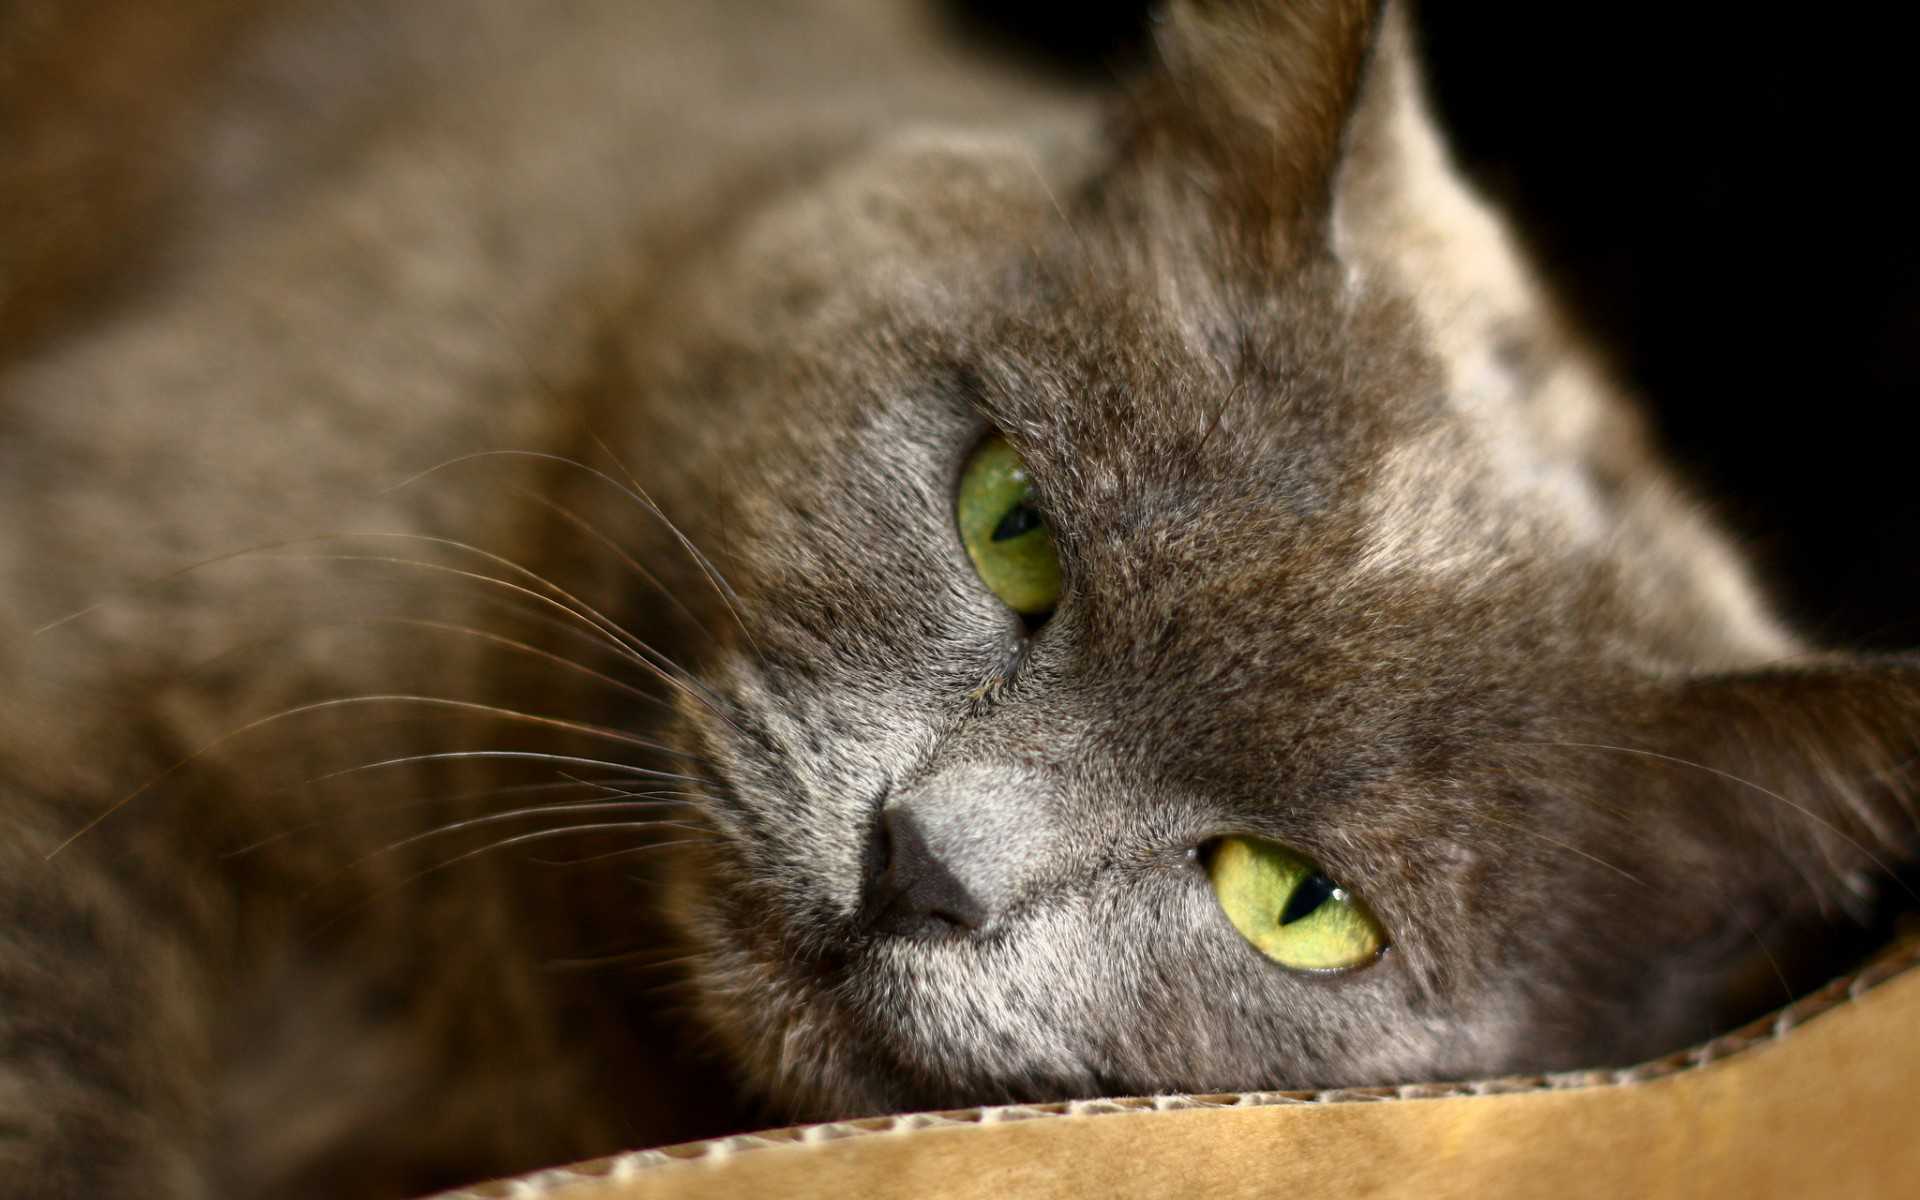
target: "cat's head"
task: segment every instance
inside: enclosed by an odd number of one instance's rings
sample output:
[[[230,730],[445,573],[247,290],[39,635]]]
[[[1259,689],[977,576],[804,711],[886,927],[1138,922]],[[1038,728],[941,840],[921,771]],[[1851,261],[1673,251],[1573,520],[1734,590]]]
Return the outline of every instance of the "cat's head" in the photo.
[[[1158,65],[1118,100],[975,127],[913,128],[840,151],[719,223],[625,335],[601,394],[633,426],[623,449],[724,585],[689,567],[671,585],[712,634],[676,646],[697,669],[674,732],[714,783],[699,817],[714,835],[680,854],[665,892],[707,1021],[757,1087],[799,1112],[826,1113],[1031,1097],[1384,1082],[1633,1059],[1703,1035],[1739,996],[1754,946],[1784,957],[1782,924],[1841,913],[1914,838],[1899,804],[1920,673],[1812,658],[1766,614],[1731,547],[1684,499],[1622,406],[1540,300],[1495,218],[1457,182],[1422,110],[1404,22],[1365,3],[1223,1],[1177,5],[1157,27]]]

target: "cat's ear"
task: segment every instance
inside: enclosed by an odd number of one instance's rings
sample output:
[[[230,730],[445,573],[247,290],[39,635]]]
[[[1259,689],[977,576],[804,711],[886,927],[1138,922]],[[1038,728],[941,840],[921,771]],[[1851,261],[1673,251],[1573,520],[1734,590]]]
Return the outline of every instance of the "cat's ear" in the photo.
[[[1132,168],[1195,187],[1217,208],[1215,226],[1240,236],[1252,262],[1273,265],[1295,260],[1304,249],[1327,241],[1334,209],[1337,177],[1367,77],[1374,65],[1384,6],[1381,0],[1177,0],[1156,26],[1159,67],[1139,93],[1127,147]]]
[[[1752,846],[1757,870],[1767,858],[1792,869],[1794,876],[1842,882],[1892,874],[1920,860],[1920,659],[1845,659],[1695,679],[1678,684],[1665,696],[1653,742],[1660,747],[1651,760],[1677,804],[1699,811],[1709,804],[1718,809],[1724,834]],[[1821,900],[1846,904],[1848,897],[1833,894]]]
[[[1920,659],[1833,658],[1652,684],[1631,696],[1614,735],[1554,743],[1567,758],[1553,778],[1591,802],[1557,812],[1581,823],[1582,852],[1624,882],[1612,892],[1600,885],[1576,888],[1557,902],[1595,904],[1588,942],[1607,992],[1634,1008],[1637,1026],[1660,1035],[1623,1051],[1633,1057],[1698,1034],[1702,1013],[1729,1030],[1852,967],[1893,929],[1892,919],[1918,900],[1914,870],[1920,854]]]

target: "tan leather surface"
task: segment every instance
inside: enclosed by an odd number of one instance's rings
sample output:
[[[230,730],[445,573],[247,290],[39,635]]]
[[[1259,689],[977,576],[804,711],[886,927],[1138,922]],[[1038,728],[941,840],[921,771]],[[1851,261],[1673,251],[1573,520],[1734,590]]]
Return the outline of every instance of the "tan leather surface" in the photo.
[[[1761,1034],[1738,1051],[1698,1067],[1668,1065],[1651,1081],[1574,1087],[1521,1082],[1519,1092],[1444,1097],[1027,1116],[1035,1110],[992,1111],[914,1128],[915,1118],[816,1129],[707,1144],[590,1165],[598,1179],[557,1172],[464,1195],[561,1196],[566,1200],[900,1197],[1015,1200],[1045,1197],[1418,1197],[1442,1200],[1537,1195],[1562,1200],[1711,1196],[1807,1199],[1920,1196],[1920,968],[1834,1004],[1778,1037]]]

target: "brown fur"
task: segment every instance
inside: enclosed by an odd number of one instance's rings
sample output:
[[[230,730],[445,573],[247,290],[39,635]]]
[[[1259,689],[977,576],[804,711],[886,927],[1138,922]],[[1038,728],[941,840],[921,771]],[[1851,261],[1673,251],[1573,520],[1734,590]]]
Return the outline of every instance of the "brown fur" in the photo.
[[[1666,1049],[1760,1003],[1735,959],[1822,945],[1914,851],[1912,667],[1804,656],[1536,286],[1496,217],[1459,182],[1429,124],[1402,15],[1362,3],[1182,3],[1159,29],[1159,61],[1124,89],[1076,88],[980,56],[919,5],[428,0],[389,8],[212,5],[137,39],[110,7],[0,10],[3,20],[53,22],[0,76],[0,113],[31,152],[0,181],[13,274],[0,295],[0,493],[10,517],[0,549],[0,1196],[381,1196],[752,1120],[1102,1092],[1370,1083],[1618,1061]],[[1233,832],[1284,840],[1363,893],[1392,939],[1380,962],[1332,979],[1280,971],[1225,926],[1193,852]],[[966,451],[996,429],[1025,456],[1065,566],[1066,598],[1035,635],[979,585],[952,533],[952,484]],[[976,930],[863,924],[885,813],[906,813],[985,914]],[[56,228],[61,188],[85,190],[82,234]],[[150,110],[117,80],[168,81]]]
[[[244,27],[271,7],[256,0],[201,0],[163,6],[108,0],[16,0],[0,8],[0,357],[53,328],[77,305],[99,303],[147,262],[145,243],[160,229],[161,211],[175,187],[218,66]]]

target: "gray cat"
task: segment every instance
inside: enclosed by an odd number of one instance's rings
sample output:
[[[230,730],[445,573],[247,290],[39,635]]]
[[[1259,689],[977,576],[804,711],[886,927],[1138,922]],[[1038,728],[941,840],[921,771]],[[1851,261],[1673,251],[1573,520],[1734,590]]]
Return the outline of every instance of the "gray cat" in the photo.
[[[393,1195],[725,1125],[1030,1098],[1376,1083],[1627,1062],[1691,1041],[1815,978],[1920,841],[1910,789],[1920,670],[1816,653],[1773,618],[1730,543],[1697,511],[1435,139],[1400,11],[1355,0],[1187,0],[1155,24],[1153,60],[1119,88],[1070,85],[979,52],[922,6],[869,0],[426,0],[384,7],[203,0],[167,12],[99,1],[0,7],[0,107],[9,140],[0,330],[0,1197]]]

